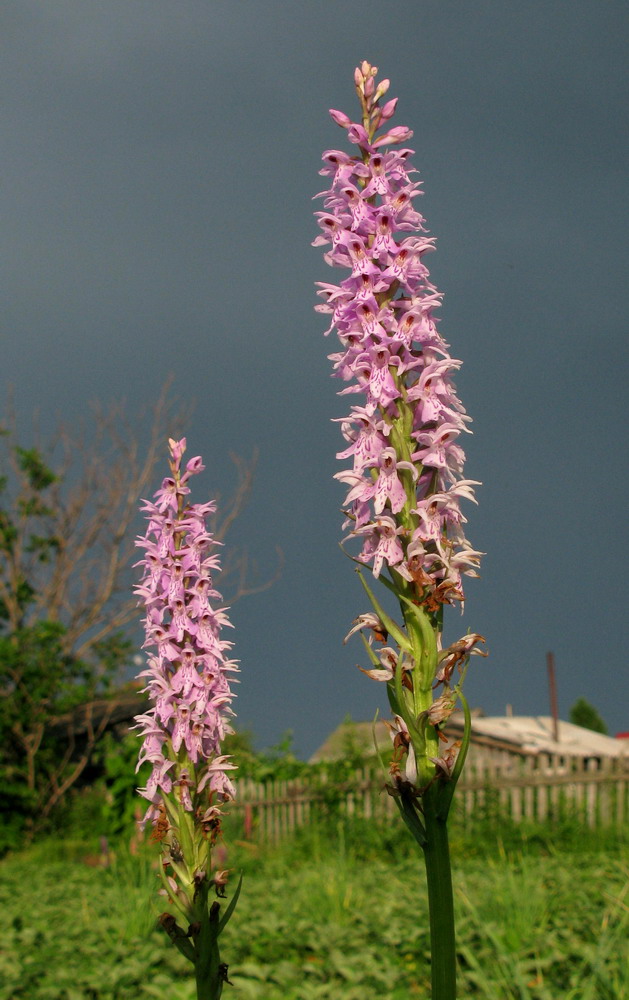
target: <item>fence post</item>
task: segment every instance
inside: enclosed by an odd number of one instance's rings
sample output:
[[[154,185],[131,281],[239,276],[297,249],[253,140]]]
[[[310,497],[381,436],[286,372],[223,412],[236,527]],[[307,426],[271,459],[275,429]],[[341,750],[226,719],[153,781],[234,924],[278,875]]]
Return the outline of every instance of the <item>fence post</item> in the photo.
[[[627,794],[627,778],[628,764],[618,758],[616,761],[617,780],[615,784],[616,790],[616,823],[619,828],[625,825],[625,821]],[[624,764],[624,781],[621,772],[621,765]]]
[[[550,759],[548,754],[540,754],[538,762],[537,808],[537,818],[539,822],[546,822],[548,815],[548,781],[549,763]]]
[[[586,801],[587,823],[590,828],[595,828],[597,824],[597,792],[601,786],[593,782],[588,782],[586,789]],[[589,758],[586,765],[588,773],[596,772],[599,766],[599,762],[593,758]]]

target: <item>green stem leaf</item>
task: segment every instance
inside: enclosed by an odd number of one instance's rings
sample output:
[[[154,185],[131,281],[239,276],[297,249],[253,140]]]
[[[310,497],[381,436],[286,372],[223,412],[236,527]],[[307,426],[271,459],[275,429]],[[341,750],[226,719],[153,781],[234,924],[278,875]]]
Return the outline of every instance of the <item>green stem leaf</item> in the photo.
[[[221,933],[231,917],[236,907],[241,890],[243,879],[243,874],[241,873],[238,884],[233,896],[225,910],[224,914],[219,922],[217,934]]]
[[[439,804],[439,814],[442,819],[447,819],[453,796],[466,759],[470,743],[471,729],[471,715],[468,703],[460,688],[463,681],[463,676],[454,691],[462,703],[464,714],[464,730],[460,748],[450,780],[444,783],[441,788]]]
[[[374,609],[387,631],[395,640],[398,643],[399,647],[409,653],[413,652],[408,638],[399,626],[384,610],[366,582],[360,569],[356,570],[361,583],[365,590]]]

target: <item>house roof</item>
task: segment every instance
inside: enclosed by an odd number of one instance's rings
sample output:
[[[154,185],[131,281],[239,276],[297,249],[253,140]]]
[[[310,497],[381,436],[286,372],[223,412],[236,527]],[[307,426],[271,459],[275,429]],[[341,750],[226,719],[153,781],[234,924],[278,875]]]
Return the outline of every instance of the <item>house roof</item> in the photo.
[[[379,720],[375,722],[360,722],[346,721],[340,724],[308,760],[312,764],[324,761],[339,759],[347,755],[351,748],[366,756],[375,755],[374,736],[379,749],[386,753],[390,751],[392,743],[388,728],[383,721]]]
[[[620,740],[591,731],[562,720],[558,722],[558,741],[553,740],[553,718],[545,716],[520,716],[486,717],[478,712],[472,712],[471,745],[501,749],[520,754],[555,753],[584,757],[629,757],[629,746],[626,741]],[[390,732],[384,721],[373,722],[343,722],[329,736],[310,758],[310,763],[341,758],[353,747],[366,755],[375,754],[374,737],[379,749],[388,754],[391,747]],[[445,734],[453,740],[463,733],[463,713],[454,712],[445,727]]]
[[[576,756],[618,757],[629,756],[629,748],[624,742],[562,720],[558,720],[558,740],[554,738],[553,718],[548,716],[505,716],[472,718],[472,740],[480,741],[483,737],[520,750],[527,753],[558,753]],[[459,713],[455,713],[447,729],[454,734],[463,730],[463,721]]]

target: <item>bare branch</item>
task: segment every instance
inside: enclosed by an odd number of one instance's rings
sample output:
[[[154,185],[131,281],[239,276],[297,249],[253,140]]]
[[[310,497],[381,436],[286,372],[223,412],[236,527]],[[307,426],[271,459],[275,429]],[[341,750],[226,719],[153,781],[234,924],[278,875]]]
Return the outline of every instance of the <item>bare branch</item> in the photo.
[[[143,412],[132,422],[126,415],[124,404],[116,403],[107,408],[93,404],[90,428],[59,426],[52,439],[35,445],[54,473],[54,482],[37,493],[18,461],[17,430],[14,414],[10,413],[6,423],[4,466],[13,485],[12,500],[14,535],[0,579],[0,594],[14,630],[21,624],[31,625],[42,619],[61,622],[66,630],[65,649],[85,657],[97,643],[133,619],[136,603],[131,593],[129,573],[134,547],[130,532],[137,515],[138,500],[149,492],[155,467],[164,452],[168,436],[178,435],[188,412],[170,402],[167,382],[150,413]],[[33,593],[26,605],[18,600],[20,581],[27,581]],[[148,442],[139,439],[148,429]]]
[[[233,576],[238,572],[236,589],[229,594],[228,603],[232,605],[241,598],[265,591],[280,579],[284,566],[284,554],[280,547],[276,545],[275,549],[277,560],[277,565],[273,576],[268,578],[260,584],[248,584],[246,580],[257,577],[257,568],[255,563],[250,567],[246,551],[240,554],[238,563],[232,567],[228,566],[228,575]]]
[[[228,603],[232,605],[241,598],[267,590],[281,577],[284,564],[284,557],[281,549],[276,546],[277,565],[273,574],[259,583],[252,582],[258,575],[258,566],[250,562],[247,550],[239,546],[230,546],[222,562],[221,577],[221,588]],[[237,484],[229,499],[223,504],[219,493],[216,498],[217,504],[217,513],[210,521],[210,528],[217,541],[223,542],[233,524],[248,504],[253,486],[259,453],[255,448],[248,462],[240,456],[230,452],[230,457],[237,470]]]
[[[215,538],[219,541],[223,541],[234,522],[244,509],[248,503],[253,485],[255,471],[259,455],[258,450],[254,449],[252,456],[248,464],[239,456],[230,451],[230,458],[237,468],[238,480],[235,490],[221,515],[220,521],[215,518],[212,527]]]
[[[40,815],[41,821],[45,820],[68,790],[73,786],[89,762],[95,746],[105,731],[118,702],[112,700],[108,706],[95,730],[93,724],[93,702],[86,706],[85,717],[87,736],[86,743],[82,752],[70,771],[63,777],[66,768],[72,759],[75,747],[75,739],[72,725],[68,724],[68,749],[64,757],[50,777],[49,782],[49,793],[46,797]]]

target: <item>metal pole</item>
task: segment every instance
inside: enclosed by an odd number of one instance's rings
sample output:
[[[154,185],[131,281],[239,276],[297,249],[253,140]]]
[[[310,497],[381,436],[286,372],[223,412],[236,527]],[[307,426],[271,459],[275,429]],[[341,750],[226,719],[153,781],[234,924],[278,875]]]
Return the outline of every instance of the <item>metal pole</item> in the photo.
[[[554,663],[554,654],[551,652],[547,652],[547,667],[549,687],[551,715],[553,720],[553,739],[557,744],[559,741],[558,711],[557,698],[557,694]]]

